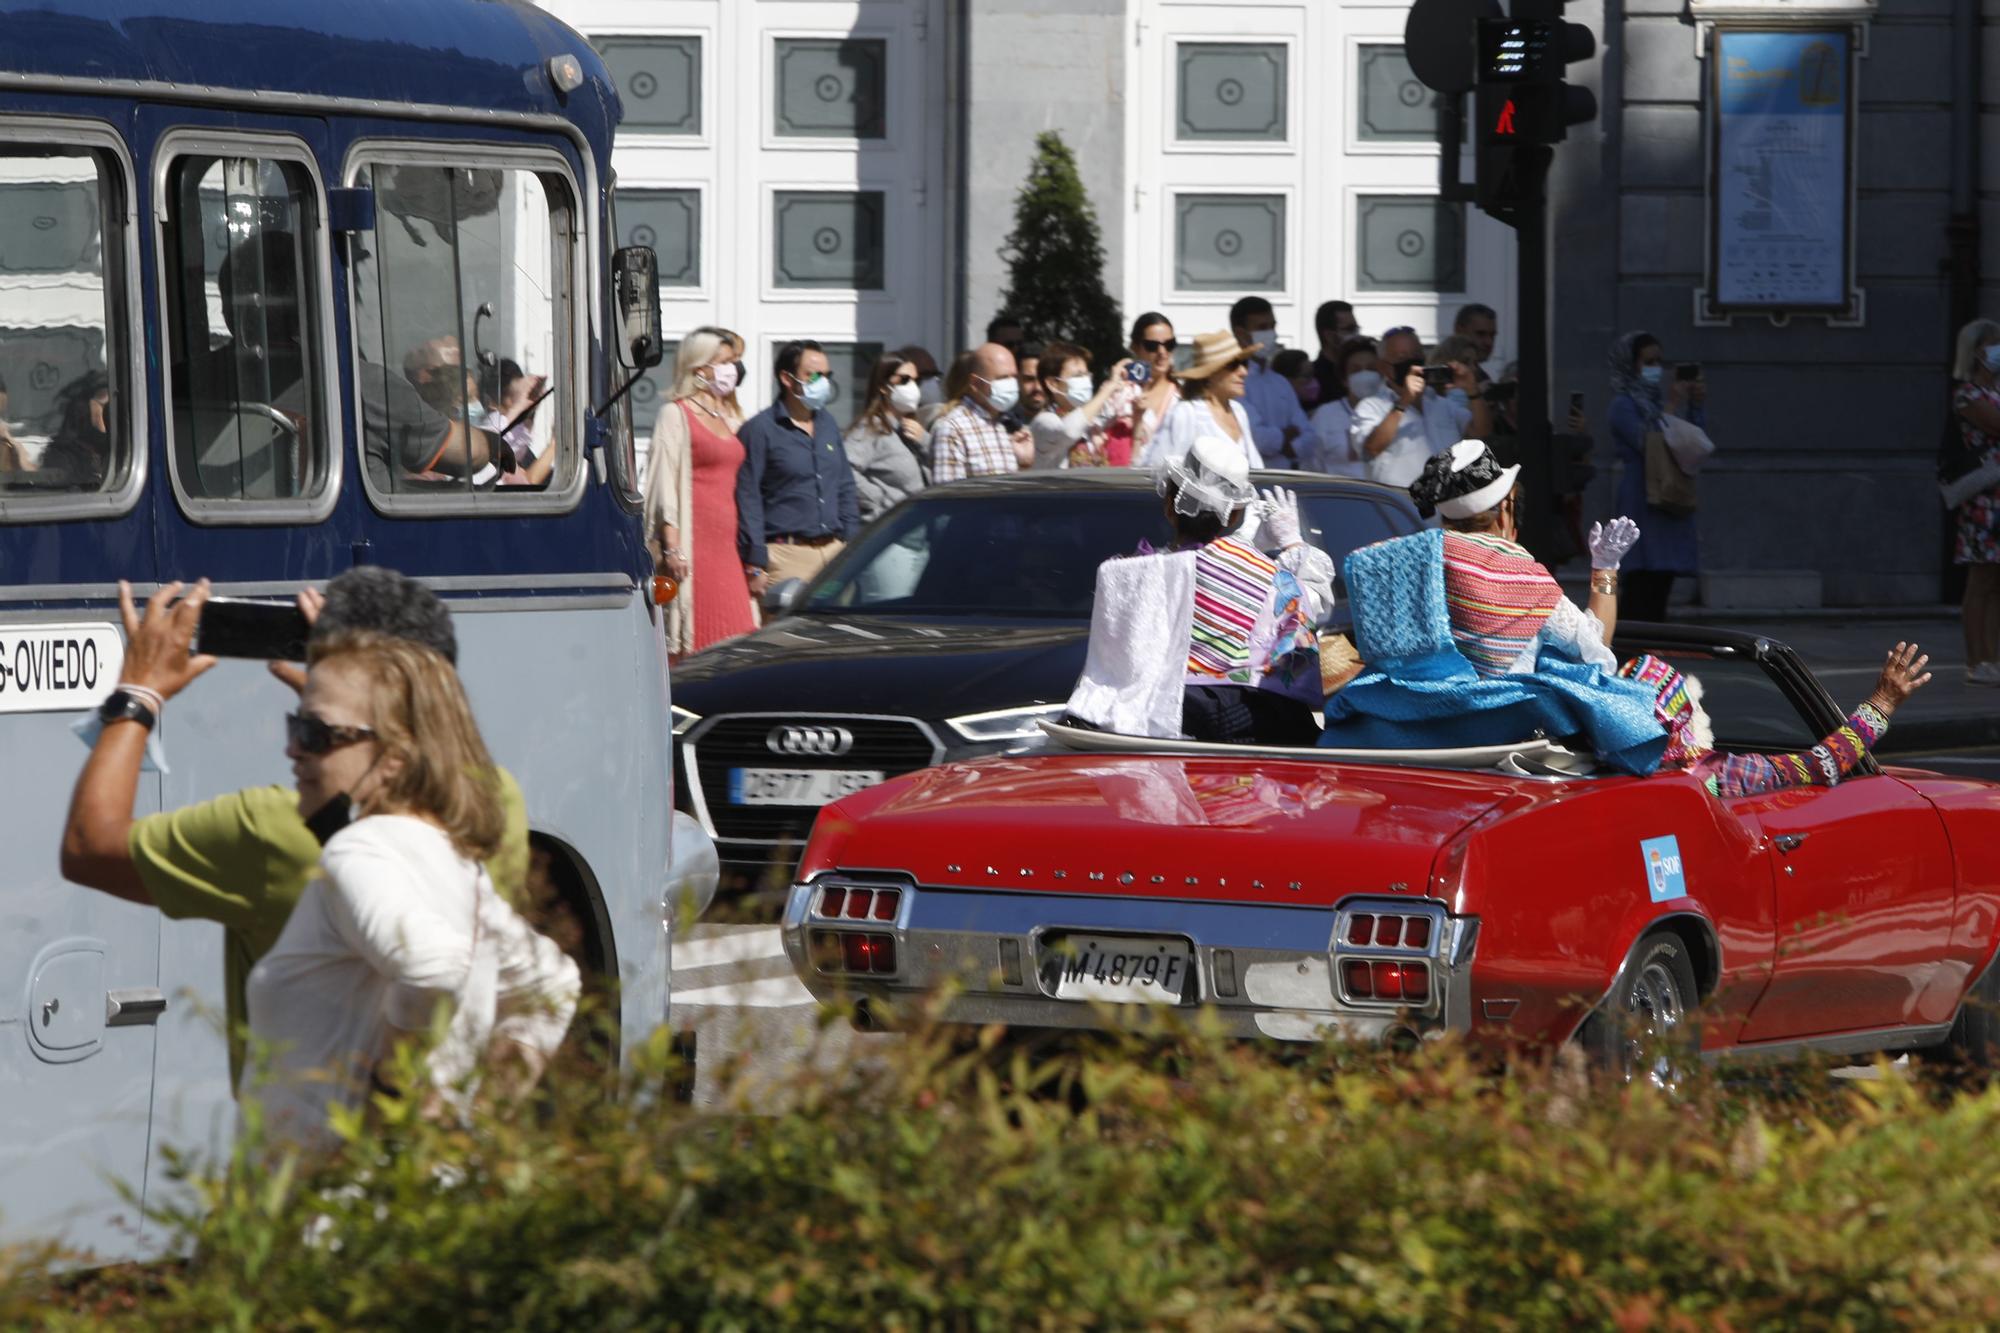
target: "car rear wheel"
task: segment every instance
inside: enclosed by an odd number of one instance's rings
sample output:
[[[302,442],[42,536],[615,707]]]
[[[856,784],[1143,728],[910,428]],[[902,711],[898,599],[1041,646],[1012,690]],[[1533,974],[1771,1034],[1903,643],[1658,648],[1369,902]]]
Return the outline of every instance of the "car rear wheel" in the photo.
[[[1946,1040],[1939,1045],[1919,1051],[1918,1056],[1925,1061],[1972,1071],[1990,1071],[2000,1067],[2000,966],[1989,965],[1962,1001]]]
[[[1643,937],[1634,947],[1610,995],[1580,1028],[1578,1042],[1593,1066],[1625,1082],[1645,1081],[1670,1091],[1679,1086],[1691,1070],[1700,1052],[1699,993],[1694,971],[1683,940],[1670,932],[1657,932]]]

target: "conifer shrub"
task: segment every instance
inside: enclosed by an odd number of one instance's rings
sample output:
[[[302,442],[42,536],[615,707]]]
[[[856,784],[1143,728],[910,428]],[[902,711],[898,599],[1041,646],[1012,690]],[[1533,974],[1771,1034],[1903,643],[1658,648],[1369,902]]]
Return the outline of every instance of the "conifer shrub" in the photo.
[[[1105,259],[1100,228],[1070,148],[1056,130],[1037,134],[1035,154],[1027,178],[1016,198],[1014,226],[1000,251],[1010,270],[1002,307],[1019,319],[1030,337],[1043,342],[1062,340],[1090,349],[1100,375],[1125,353],[1120,307],[1107,291],[1103,274]]]

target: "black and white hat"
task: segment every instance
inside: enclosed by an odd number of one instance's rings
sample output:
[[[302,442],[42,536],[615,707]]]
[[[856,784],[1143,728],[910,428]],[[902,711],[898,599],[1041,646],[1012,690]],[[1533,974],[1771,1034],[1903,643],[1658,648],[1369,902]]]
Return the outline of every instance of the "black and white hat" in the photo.
[[[1502,467],[1485,442],[1464,439],[1429,459],[1418,479],[1407,488],[1425,518],[1434,513],[1446,519],[1465,519],[1497,507],[1512,491],[1520,469],[1518,465]]]

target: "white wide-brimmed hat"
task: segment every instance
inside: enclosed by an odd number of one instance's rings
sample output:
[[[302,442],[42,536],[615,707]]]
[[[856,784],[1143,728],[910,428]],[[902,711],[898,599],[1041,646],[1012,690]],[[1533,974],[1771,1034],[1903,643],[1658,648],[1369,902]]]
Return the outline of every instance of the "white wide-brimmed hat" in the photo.
[[[1174,511],[1189,516],[1207,512],[1225,520],[1255,499],[1255,492],[1250,483],[1248,465],[1241,446],[1220,436],[1201,436],[1185,453],[1167,458],[1156,472],[1156,486],[1163,496],[1171,489],[1175,490]]]

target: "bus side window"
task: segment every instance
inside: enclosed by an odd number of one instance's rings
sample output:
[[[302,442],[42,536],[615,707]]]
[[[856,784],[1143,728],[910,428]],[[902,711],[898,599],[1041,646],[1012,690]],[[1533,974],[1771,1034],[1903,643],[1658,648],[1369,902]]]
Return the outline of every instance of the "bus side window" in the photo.
[[[167,176],[168,210],[163,242],[173,470],[178,492],[199,511],[212,502],[315,500],[326,492],[330,451],[321,380],[315,249],[319,242],[313,182],[302,161],[192,153],[176,158]]]
[[[124,310],[124,182],[112,155],[86,147],[0,142],[0,514],[35,517],[39,499],[119,490],[130,479],[135,452]]]
[[[573,209],[560,179],[519,167],[445,166],[403,161],[365,166],[358,182],[375,190],[377,220],[374,232],[356,235],[351,262],[363,462],[377,497],[486,491],[501,497],[561,488],[574,464],[568,417],[573,410],[570,266]]]

